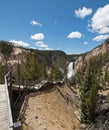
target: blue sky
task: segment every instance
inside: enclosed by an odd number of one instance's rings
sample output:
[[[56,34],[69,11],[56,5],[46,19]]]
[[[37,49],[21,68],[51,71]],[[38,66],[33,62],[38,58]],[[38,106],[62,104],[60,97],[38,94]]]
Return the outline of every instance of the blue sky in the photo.
[[[42,50],[62,50],[68,54],[83,53],[88,51],[92,49],[103,42],[105,39],[109,37],[109,1],[107,0],[75,0],[77,1],[71,0],[1,0],[0,3],[1,7],[0,8],[0,40],[5,40],[13,42],[17,45],[26,47],[39,49]]]

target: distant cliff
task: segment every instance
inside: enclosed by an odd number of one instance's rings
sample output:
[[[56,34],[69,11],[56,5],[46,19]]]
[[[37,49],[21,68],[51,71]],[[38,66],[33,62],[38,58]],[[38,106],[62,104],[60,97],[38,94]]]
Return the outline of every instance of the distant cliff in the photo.
[[[82,54],[76,58],[74,62],[74,66],[75,72],[79,71],[84,65],[84,63],[94,56],[98,56],[98,55],[102,54],[102,55],[109,51],[109,39],[106,39],[104,43],[98,46],[92,50],[83,54]]]
[[[13,75],[17,78],[19,79],[19,78],[23,80],[31,80],[31,82],[33,78],[37,80],[38,80],[42,79],[46,77],[46,78],[55,79],[60,79],[65,78],[65,77],[67,73],[67,67],[70,61],[70,58],[62,51],[57,50],[51,51],[47,50],[47,51],[42,50],[28,49],[20,47],[14,46],[13,47],[13,43],[10,43],[6,41],[0,41],[0,66],[1,64],[0,70],[3,74],[1,75],[1,79],[2,78],[4,74],[8,71],[12,71]],[[7,54],[10,45],[11,48],[12,46],[12,51],[11,49],[10,54]],[[5,52],[4,50],[5,48]]]
[[[45,62],[47,73],[51,73],[51,68],[55,66],[55,67],[57,66],[60,71],[64,74],[66,75],[67,71],[67,67],[70,62],[74,62],[73,65],[74,72],[77,73],[82,69],[87,61],[93,57],[102,54],[102,55],[109,51],[109,39],[106,39],[104,43],[90,51],[83,54],[75,55],[77,54],[68,55],[66,54],[62,51],[57,50],[51,51],[45,51],[30,49],[23,48],[21,47],[13,46],[11,53],[6,56],[5,53],[9,51],[6,51],[9,50],[9,47],[6,48],[6,45],[5,48],[7,50],[2,52],[3,48],[2,47],[3,44],[9,44],[9,42],[5,41],[0,41],[0,61],[4,66],[7,59],[7,61],[8,69],[14,72],[15,73],[17,65],[20,64],[20,65],[25,63],[27,55],[30,54],[30,58],[34,52],[35,53],[37,62],[40,64],[41,62],[43,65],[43,61]],[[12,43],[11,43],[12,45],[14,44]],[[31,62],[31,57],[30,60]]]

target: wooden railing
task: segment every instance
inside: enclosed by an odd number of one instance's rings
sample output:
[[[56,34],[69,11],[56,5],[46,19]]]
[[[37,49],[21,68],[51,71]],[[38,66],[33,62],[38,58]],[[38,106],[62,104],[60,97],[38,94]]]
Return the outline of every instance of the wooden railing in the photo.
[[[5,88],[7,101],[8,111],[9,127],[9,130],[13,130],[13,120],[12,116],[11,105],[9,95],[9,91],[8,86],[9,88],[11,83],[9,81],[10,76],[11,72],[8,72],[5,76]]]

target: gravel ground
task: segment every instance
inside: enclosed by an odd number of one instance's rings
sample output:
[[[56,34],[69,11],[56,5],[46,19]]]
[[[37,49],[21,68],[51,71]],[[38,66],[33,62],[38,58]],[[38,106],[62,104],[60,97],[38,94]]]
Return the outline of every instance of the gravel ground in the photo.
[[[78,119],[78,116],[79,114],[77,106],[75,104],[76,100],[74,103],[74,104],[67,100],[69,99],[67,97],[68,95],[72,96],[71,98],[75,97],[74,96],[73,92],[67,87],[65,86],[61,88],[59,88],[63,95],[62,96],[58,90],[59,89],[55,89],[54,91],[50,92],[43,93],[39,95],[34,97],[30,97],[28,102],[28,106],[25,115],[26,118],[25,123],[28,125],[24,125],[24,129],[27,130],[79,130],[80,123]]]

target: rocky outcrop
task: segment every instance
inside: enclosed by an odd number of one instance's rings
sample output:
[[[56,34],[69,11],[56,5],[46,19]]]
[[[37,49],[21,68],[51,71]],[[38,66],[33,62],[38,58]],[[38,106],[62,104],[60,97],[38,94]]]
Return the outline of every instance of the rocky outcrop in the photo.
[[[74,63],[74,70],[76,74],[82,67],[84,63],[84,61],[83,56],[81,56],[77,58]]]
[[[77,72],[81,69],[85,62],[89,60],[91,57],[96,56],[100,54],[103,54],[107,52],[108,50],[109,52],[109,43],[107,39],[104,43],[99,46],[95,48],[91,51],[88,52],[76,58],[75,62],[74,63],[74,68],[75,72]]]

